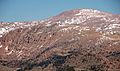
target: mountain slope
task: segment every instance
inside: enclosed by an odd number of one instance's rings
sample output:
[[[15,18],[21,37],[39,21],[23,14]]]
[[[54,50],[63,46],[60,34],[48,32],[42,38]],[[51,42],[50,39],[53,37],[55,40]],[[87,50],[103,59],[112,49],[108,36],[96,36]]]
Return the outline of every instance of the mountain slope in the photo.
[[[40,70],[44,70],[49,71],[52,67],[52,71],[59,71],[67,68],[71,68],[76,71],[85,70],[97,71],[116,70],[120,70],[120,19],[120,15],[115,15],[91,9],[76,9],[78,10],[73,10],[64,12],[58,15],[45,20],[39,21],[25,22],[21,22],[5,23],[1,22],[0,27],[0,63],[5,66],[12,68],[19,68],[22,70],[28,70],[34,67],[41,67],[44,68]]]

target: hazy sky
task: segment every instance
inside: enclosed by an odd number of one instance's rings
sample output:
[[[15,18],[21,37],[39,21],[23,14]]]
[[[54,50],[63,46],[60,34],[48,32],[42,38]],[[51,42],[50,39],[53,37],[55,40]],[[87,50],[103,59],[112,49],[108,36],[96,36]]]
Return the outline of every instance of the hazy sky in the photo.
[[[0,0],[0,21],[10,22],[17,21],[27,21],[38,20],[47,18],[51,16],[54,16],[64,11],[74,9],[86,8],[90,8],[99,10],[112,13],[116,14],[120,14],[120,0]]]

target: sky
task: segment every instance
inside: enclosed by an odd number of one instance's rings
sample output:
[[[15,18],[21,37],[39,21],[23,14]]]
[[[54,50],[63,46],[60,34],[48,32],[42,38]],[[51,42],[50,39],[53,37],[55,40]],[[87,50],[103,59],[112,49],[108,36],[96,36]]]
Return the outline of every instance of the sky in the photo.
[[[48,18],[56,15],[60,13],[68,10],[77,9],[84,9],[82,8],[91,9],[96,9],[102,11],[111,13],[116,14],[120,14],[120,0],[0,0],[0,23],[1,21],[4,22],[8,22],[23,21],[27,21],[40,20]]]

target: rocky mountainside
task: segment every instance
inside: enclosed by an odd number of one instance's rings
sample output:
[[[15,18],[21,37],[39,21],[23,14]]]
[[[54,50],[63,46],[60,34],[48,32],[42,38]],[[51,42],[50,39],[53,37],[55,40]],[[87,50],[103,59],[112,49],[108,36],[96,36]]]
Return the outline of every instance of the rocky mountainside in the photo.
[[[0,25],[0,64],[6,67],[11,68],[17,68],[16,71],[23,71],[27,70],[36,71],[119,71],[120,69],[120,15],[116,15],[99,11],[98,10],[88,9],[78,9],[74,10],[66,11],[56,16],[43,20],[39,21],[23,22],[13,22],[9,23],[1,22]]]

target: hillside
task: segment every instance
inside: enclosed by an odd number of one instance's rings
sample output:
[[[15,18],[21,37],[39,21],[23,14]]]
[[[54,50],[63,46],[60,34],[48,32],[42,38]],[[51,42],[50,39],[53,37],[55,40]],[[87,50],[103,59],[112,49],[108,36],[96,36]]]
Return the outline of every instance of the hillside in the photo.
[[[120,19],[120,15],[116,15],[99,11],[98,10],[88,9],[78,9],[74,10],[66,11],[56,16],[43,20],[39,21],[23,22],[12,22],[8,23],[2,22],[0,24],[0,64],[3,66],[10,68],[17,69],[16,71],[68,71],[119,71],[120,69]]]

